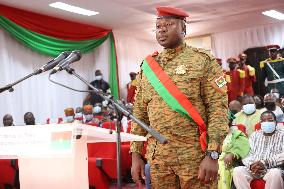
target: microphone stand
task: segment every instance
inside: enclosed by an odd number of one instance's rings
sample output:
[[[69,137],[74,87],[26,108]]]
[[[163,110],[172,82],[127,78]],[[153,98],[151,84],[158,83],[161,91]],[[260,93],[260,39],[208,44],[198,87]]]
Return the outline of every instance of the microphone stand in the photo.
[[[7,85],[1,88],[0,89],[0,93],[5,92],[3,91],[9,90],[9,92],[13,92],[14,90],[13,86],[14,86],[19,83],[37,74],[35,73],[37,72],[34,72],[20,79],[13,83]]]
[[[121,120],[123,116],[124,115],[134,121],[160,142],[160,143],[165,144],[167,141],[167,139],[155,130],[151,128],[146,124],[142,121],[135,117],[132,113],[127,110],[120,104],[115,100],[113,96],[109,95],[107,96],[100,90],[91,85],[90,83],[75,72],[75,70],[68,65],[64,69],[70,74],[75,76],[76,77],[92,89],[95,93],[99,95],[105,100],[106,100],[112,104],[114,108],[115,112],[115,119],[117,119],[116,124],[116,129],[117,135],[116,140],[117,138],[116,144],[117,150],[116,148],[117,156],[117,188],[120,189],[122,188],[121,179],[121,143],[120,130]]]

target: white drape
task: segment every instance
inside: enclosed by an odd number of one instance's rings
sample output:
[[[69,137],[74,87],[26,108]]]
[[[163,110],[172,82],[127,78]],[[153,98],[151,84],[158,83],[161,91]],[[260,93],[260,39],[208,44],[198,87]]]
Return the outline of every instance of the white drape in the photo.
[[[48,79],[48,73],[44,73],[33,77],[19,84],[14,87],[15,90],[12,94],[7,91],[0,93],[0,125],[2,125],[2,117],[8,113],[13,115],[15,125],[24,125],[23,116],[25,112],[30,111],[34,113],[36,119],[36,123],[45,123],[47,118],[56,118],[64,116],[64,109],[68,107],[75,107],[81,106],[86,94],[76,92],[63,88],[52,83]],[[16,41],[0,29],[0,88],[23,77],[53,58],[44,56],[32,51]],[[119,64],[118,68],[119,70],[121,97],[126,98],[126,84],[130,81],[129,72],[134,71],[139,71],[139,66],[142,61],[147,55],[152,53],[160,48],[157,44],[123,35],[115,34],[117,49],[117,55]],[[109,74],[109,58],[110,42],[108,40],[92,53],[83,55],[81,60],[72,64],[72,67],[81,75],[89,81],[94,80],[94,73],[96,69],[102,69],[103,77],[108,82]],[[77,89],[87,89],[87,87],[79,80],[63,71],[52,76],[55,80]]]
[[[276,23],[278,24],[273,24],[244,29],[226,32],[213,34],[212,37],[212,46],[213,54],[217,57],[222,58],[224,64],[229,57],[235,57],[246,49],[256,47],[260,47],[272,44],[276,44],[284,48],[284,23]],[[225,64],[225,68],[227,68],[227,64]]]
[[[14,124],[19,125],[24,124],[23,117],[25,112],[30,111],[34,113],[36,119],[36,123],[44,123],[47,118],[52,118],[63,117],[65,107],[71,107],[75,108],[81,106],[86,94],[72,91],[53,84],[48,79],[48,73],[44,73],[33,77],[19,84],[14,87],[15,90],[12,94],[7,91],[0,94],[0,115],[1,121],[0,125],[2,125],[2,117],[7,113],[12,114],[14,120]],[[38,54],[25,47],[0,29],[0,87],[17,80],[32,72],[36,68],[38,68],[47,62],[52,59],[52,58]],[[110,45],[108,40],[94,52],[83,56],[81,60],[72,64],[72,66],[76,71],[78,73],[91,82],[94,78],[94,73],[97,68],[101,69],[104,74],[104,79],[108,80],[109,66],[108,61]],[[53,79],[60,82],[77,89],[87,89],[87,87],[79,80],[63,71],[54,75]]]
[[[156,51],[160,51],[161,47],[156,43],[130,37],[125,35],[119,34],[115,34],[116,41],[117,53],[119,65],[118,67],[119,71],[120,87],[121,97],[125,99],[127,94],[126,86],[129,81],[130,83],[130,78],[129,73],[132,72],[138,72],[140,67],[139,67],[143,60],[146,56],[155,52]]]

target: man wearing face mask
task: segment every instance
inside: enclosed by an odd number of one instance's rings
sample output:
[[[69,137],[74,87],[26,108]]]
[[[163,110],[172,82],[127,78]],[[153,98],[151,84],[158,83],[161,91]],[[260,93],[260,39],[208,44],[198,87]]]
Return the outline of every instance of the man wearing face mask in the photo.
[[[256,107],[256,109],[262,109],[264,107],[263,104],[263,98],[261,96],[257,95],[253,96],[253,97],[255,101]]]
[[[264,111],[271,111],[275,114],[277,122],[283,122],[284,120],[284,115],[282,109],[278,106],[276,106],[276,98],[274,94],[270,93],[269,93],[264,96]]]
[[[93,110],[93,106],[91,105],[84,105],[83,108],[83,123],[90,125],[98,126],[96,125],[98,124],[94,122]]]
[[[24,115],[24,121],[26,125],[35,125],[35,120],[34,116],[32,112],[26,112]]]
[[[254,98],[252,96],[245,94],[242,98],[242,111],[238,113],[235,115],[236,117],[233,121],[233,125],[239,125],[241,124],[245,126],[246,127],[246,131],[249,136],[254,132],[255,126],[258,122],[259,123],[261,113],[264,111],[256,109]]]
[[[248,94],[252,96],[254,95],[253,87],[252,86],[256,81],[255,70],[252,66],[248,65],[246,65],[247,61],[247,55],[243,53],[239,55],[239,59],[238,70],[243,71],[244,77],[244,87],[243,92],[244,94]]]
[[[220,153],[222,141],[227,133],[228,118],[227,117],[227,108],[228,102],[227,97],[226,82],[221,68],[216,61],[214,57],[204,50],[188,46],[184,43],[184,39],[186,32],[186,18],[189,15],[184,11],[180,9],[171,7],[157,7],[156,34],[156,40],[165,49],[160,53],[155,53],[146,57],[141,65],[141,70],[137,76],[137,91],[134,105],[133,114],[159,132],[168,139],[168,143],[162,144],[153,137],[149,135],[146,155],[148,163],[150,164],[151,184],[153,188],[169,188],[173,189],[186,188],[200,189],[217,188],[218,158]],[[143,147],[143,142],[131,142],[131,146],[130,150],[132,157],[132,176],[134,181],[138,184],[145,178],[144,170],[145,166],[141,154]],[[133,122],[131,128],[131,133],[137,135],[148,136],[146,131]],[[181,107],[186,107],[183,111]]]
[[[64,122],[67,123],[73,123],[74,121],[74,115],[75,117],[74,109],[72,108],[66,108],[64,111],[65,114],[65,118]]]
[[[244,73],[243,71],[239,69],[237,70],[236,68],[237,64],[237,60],[234,58],[230,58],[226,61],[229,65],[230,71],[227,72],[226,75],[227,86],[228,90],[228,94],[229,102],[230,102],[237,99],[237,97],[239,97],[243,96],[245,84],[244,81]]]
[[[107,83],[103,78],[103,75],[101,71],[100,70],[96,70],[95,73],[95,80],[90,83],[92,85],[96,88],[101,90],[105,93],[110,93],[110,89],[108,81]],[[94,93],[92,93],[90,94],[90,98],[89,100],[92,105],[96,104],[97,103],[101,103],[103,102],[103,98],[98,95]],[[89,90],[92,90],[90,87]]]
[[[271,91],[273,89],[278,89],[280,96],[283,96],[284,94],[284,58],[278,56],[278,51],[280,47],[277,45],[270,45],[266,47],[269,53],[269,58],[261,62],[260,63],[260,68],[261,68],[264,79],[266,78],[265,84],[267,88],[267,91]]]
[[[76,108],[76,112],[74,118],[74,119],[80,122],[84,121],[83,120],[83,115],[82,111],[83,111],[82,107],[78,107]]]
[[[234,168],[233,177],[234,183],[237,189],[250,189],[250,182],[254,179],[261,179],[266,180],[265,189],[284,189],[283,174],[284,173],[281,169],[279,163],[280,156],[284,151],[284,132],[276,128],[277,122],[276,117],[272,111],[266,111],[261,114],[261,130],[255,132],[250,136],[249,141],[250,147],[250,151],[248,156],[242,160],[245,166],[241,166]]]

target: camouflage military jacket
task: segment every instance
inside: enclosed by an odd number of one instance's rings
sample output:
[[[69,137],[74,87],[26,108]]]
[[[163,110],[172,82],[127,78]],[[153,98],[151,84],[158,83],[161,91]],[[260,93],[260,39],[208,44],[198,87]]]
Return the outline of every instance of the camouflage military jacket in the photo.
[[[217,63],[214,58],[205,51],[187,46],[185,44],[175,49],[166,49],[162,52],[154,57],[171,79],[177,86],[188,98],[200,114],[207,126],[207,130],[209,138],[208,145],[208,150],[217,150],[217,146],[219,146],[227,132],[227,96],[226,91],[219,90],[215,82],[222,74],[221,68]],[[168,139],[170,144],[179,143],[186,145],[193,145],[200,150],[198,126],[195,122],[184,117],[170,108],[154,89],[149,82],[141,70],[137,78],[137,83],[136,100],[134,106],[134,115],[138,118],[145,122],[155,129]],[[147,132],[135,123],[132,124],[131,133],[133,134],[146,136]],[[130,151],[141,153],[143,146],[143,142],[132,142]],[[155,142],[151,136],[148,141],[148,146]],[[148,153],[155,153],[148,150]]]

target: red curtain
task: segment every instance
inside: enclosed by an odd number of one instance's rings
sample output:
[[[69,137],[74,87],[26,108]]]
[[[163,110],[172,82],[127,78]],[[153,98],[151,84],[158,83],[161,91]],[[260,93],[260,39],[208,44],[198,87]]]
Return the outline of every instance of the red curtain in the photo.
[[[108,34],[111,30],[98,27],[66,20],[44,15],[24,10],[19,9],[0,4],[0,16],[4,16],[19,25],[25,28],[38,33],[57,38],[65,40],[71,40],[75,41],[86,40],[97,39],[102,37]]]

